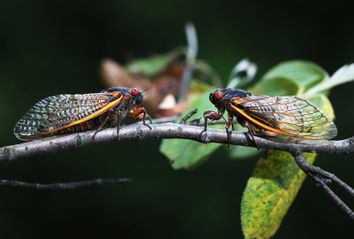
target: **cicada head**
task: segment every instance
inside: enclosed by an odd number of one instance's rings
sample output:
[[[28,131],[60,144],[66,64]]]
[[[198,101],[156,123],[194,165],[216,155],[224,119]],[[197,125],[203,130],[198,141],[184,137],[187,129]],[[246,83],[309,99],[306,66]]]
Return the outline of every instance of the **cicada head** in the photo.
[[[124,95],[124,100],[127,102],[133,103],[136,106],[140,105],[143,101],[143,94],[136,88],[131,88],[121,87],[117,88],[117,87],[115,88],[111,88],[101,91],[102,93],[109,92],[119,92],[119,93]]]
[[[143,94],[136,88],[132,88],[130,92],[130,96],[131,95],[134,102],[136,106],[140,105],[143,101]]]
[[[251,95],[251,93],[243,90],[227,88],[225,89],[217,89],[210,93],[209,98],[209,99],[215,106],[217,108],[220,110],[227,109],[230,102],[234,97],[245,97]]]

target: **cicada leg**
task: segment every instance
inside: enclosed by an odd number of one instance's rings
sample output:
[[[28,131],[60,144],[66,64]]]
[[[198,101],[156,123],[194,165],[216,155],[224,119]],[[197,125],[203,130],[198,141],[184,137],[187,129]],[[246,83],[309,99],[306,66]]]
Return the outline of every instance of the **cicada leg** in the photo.
[[[99,126],[96,130],[92,137],[92,140],[94,140],[98,132],[100,132],[107,123],[109,118],[110,118],[110,115],[111,111],[105,114],[100,116],[99,121]],[[101,124],[101,121],[102,117],[104,117],[104,119]]]
[[[218,120],[223,117],[223,113],[222,115],[221,113],[209,110],[207,110],[203,113],[204,121],[204,128],[202,132],[202,133],[207,131],[207,123],[208,119],[213,120],[213,121]]]
[[[113,115],[112,113],[113,121],[114,123],[115,121],[116,129],[117,140],[119,140],[120,124],[122,120],[123,117],[121,117],[121,111],[120,113],[118,109]]]
[[[231,131],[230,133],[229,129],[231,125],[232,131],[234,130],[234,126],[233,117],[231,114],[228,114],[228,121],[226,123],[226,127],[225,127],[227,135],[228,143],[228,148],[230,145],[231,135]]]
[[[136,108],[134,110],[130,111],[130,115],[135,118],[139,118],[142,119],[144,125],[148,127],[151,130],[152,129],[151,126],[150,126],[146,123],[146,119],[147,119],[151,122],[149,123],[152,124],[152,121],[150,117],[147,113],[144,107],[140,107]]]
[[[245,119],[241,117],[237,117],[237,120],[241,126],[246,127],[248,129],[248,133],[247,133],[250,139],[254,144],[257,148],[259,151],[259,148],[255,140],[254,135],[257,135],[259,131],[259,129],[255,127],[254,126],[249,124]]]
[[[227,125],[231,126],[233,132],[235,129],[234,124],[233,115],[229,114],[228,117]]]
[[[232,125],[232,129],[234,128],[232,115],[230,120],[230,114],[227,122],[223,116],[223,112],[217,112],[209,110],[206,110],[203,115],[204,119],[204,128],[202,132],[199,134],[201,135],[205,132],[207,131],[207,127],[208,125],[207,123],[208,119],[213,120],[213,121],[218,120],[222,118],[224,119],[226,123],[226,127],[225,127],[227,135],[228,143],[228,147],[230,143],[230,133],[228,129],[229,129],[230,125]]]
[[[196,108],[193,109],[181,118],[179,122],[181,124],[185,124],[187,123],[187,119],[188,120],[197,113],[198,109]],[[194,119],[196,120],[200,120],[200,118],[198,119]],[[195,122],[194,120],[191,122]]]
[[[254,137],[255,133],[254,131],[254,127],[250,126],[252,125],[246,125],[248,126],[244,126],[248,129],[248,134],[250,137],[252,141],[259,151],[259,149],[260,149]]]

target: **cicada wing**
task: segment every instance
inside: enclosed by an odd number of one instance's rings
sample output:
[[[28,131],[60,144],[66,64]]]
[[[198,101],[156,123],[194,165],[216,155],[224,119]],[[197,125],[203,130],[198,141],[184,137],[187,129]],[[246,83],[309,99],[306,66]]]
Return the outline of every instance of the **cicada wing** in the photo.
[[[93,93],[91,94],[73,94],[75,95],[66,94],[51,96],[41,100],[34,105],[17,123],[14,129],[14,133],[17,138],[23,140],[27,140],[37,138],[74,125],[82,123],[99,115],[107,111],[111,108],[118,104],[122,97],[113,97],[113,93]]]
[[[308,101],[298,97],[288,96],[271,97],[269,96],[250,96],[242,98],[238,98],[234,100],[235,104],[238,103],[239,107],[254,120],[254,124],[260,122],[259,126],[264,125],[275,129],[273,132],[281,133],[285,135],[307,139],[333,139],[337,134],[337,129],[334,123],[317,107]]]

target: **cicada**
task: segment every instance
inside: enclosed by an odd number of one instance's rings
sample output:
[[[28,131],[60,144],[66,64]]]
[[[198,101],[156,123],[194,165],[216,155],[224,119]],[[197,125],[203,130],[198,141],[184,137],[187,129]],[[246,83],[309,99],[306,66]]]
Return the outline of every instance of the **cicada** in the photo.
[[[99,93],[81,94],[62,94],[45,98],[36,103],[17,123],[14,129],[14,134],[18,139],[27,141],[45,137],[89,130],[97,129],[96,133],[105,126],[117,126],[117,131],[119,131],[119,125],[126,116],[137,117],[142,119],[144,124],[146,125],[145,119],[149,117],[144,108],[139,106],[143,100],[143,95],[137,88],[109,88]]]
[[[229,129],[231,125],[234,131],[234,116],[240,125],[247,127],[251,136],[256,135],[276,136],[281,135],[307,140],[333,139],[337,134],[337,128],[330,118],[317,107],[308,101],[295,96],[267,96],[263,95],[257,96],[243,90],[226,88],[228,89],[217,89],[208,95],[210,100],[218,110],[217,112],[209,110],[204,112],[205,125],[204,132],[207,128],[207,119],[216,120],[221,119],[226,111],[228,112],[228,119],[226,120],[226,130],[229,136]]]

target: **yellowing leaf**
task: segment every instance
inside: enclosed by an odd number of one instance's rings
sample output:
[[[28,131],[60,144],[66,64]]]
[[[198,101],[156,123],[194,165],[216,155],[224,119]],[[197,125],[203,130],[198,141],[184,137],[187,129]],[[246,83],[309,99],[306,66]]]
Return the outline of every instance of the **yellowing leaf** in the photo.
[[[281,151],[276,151],[270,150],[267,157],[263,157],[259,160],[251,178],[248,181],[247,186],[244,192],[241,204],[241,222],[244,235],[246,239],[264,239],[272,237],[278,229],[282,220],[296,196],[305,178],[305,174],[298,167],[291,154]],[[306,153],[304,158],[311,164],[315,161],[316,153]]]

